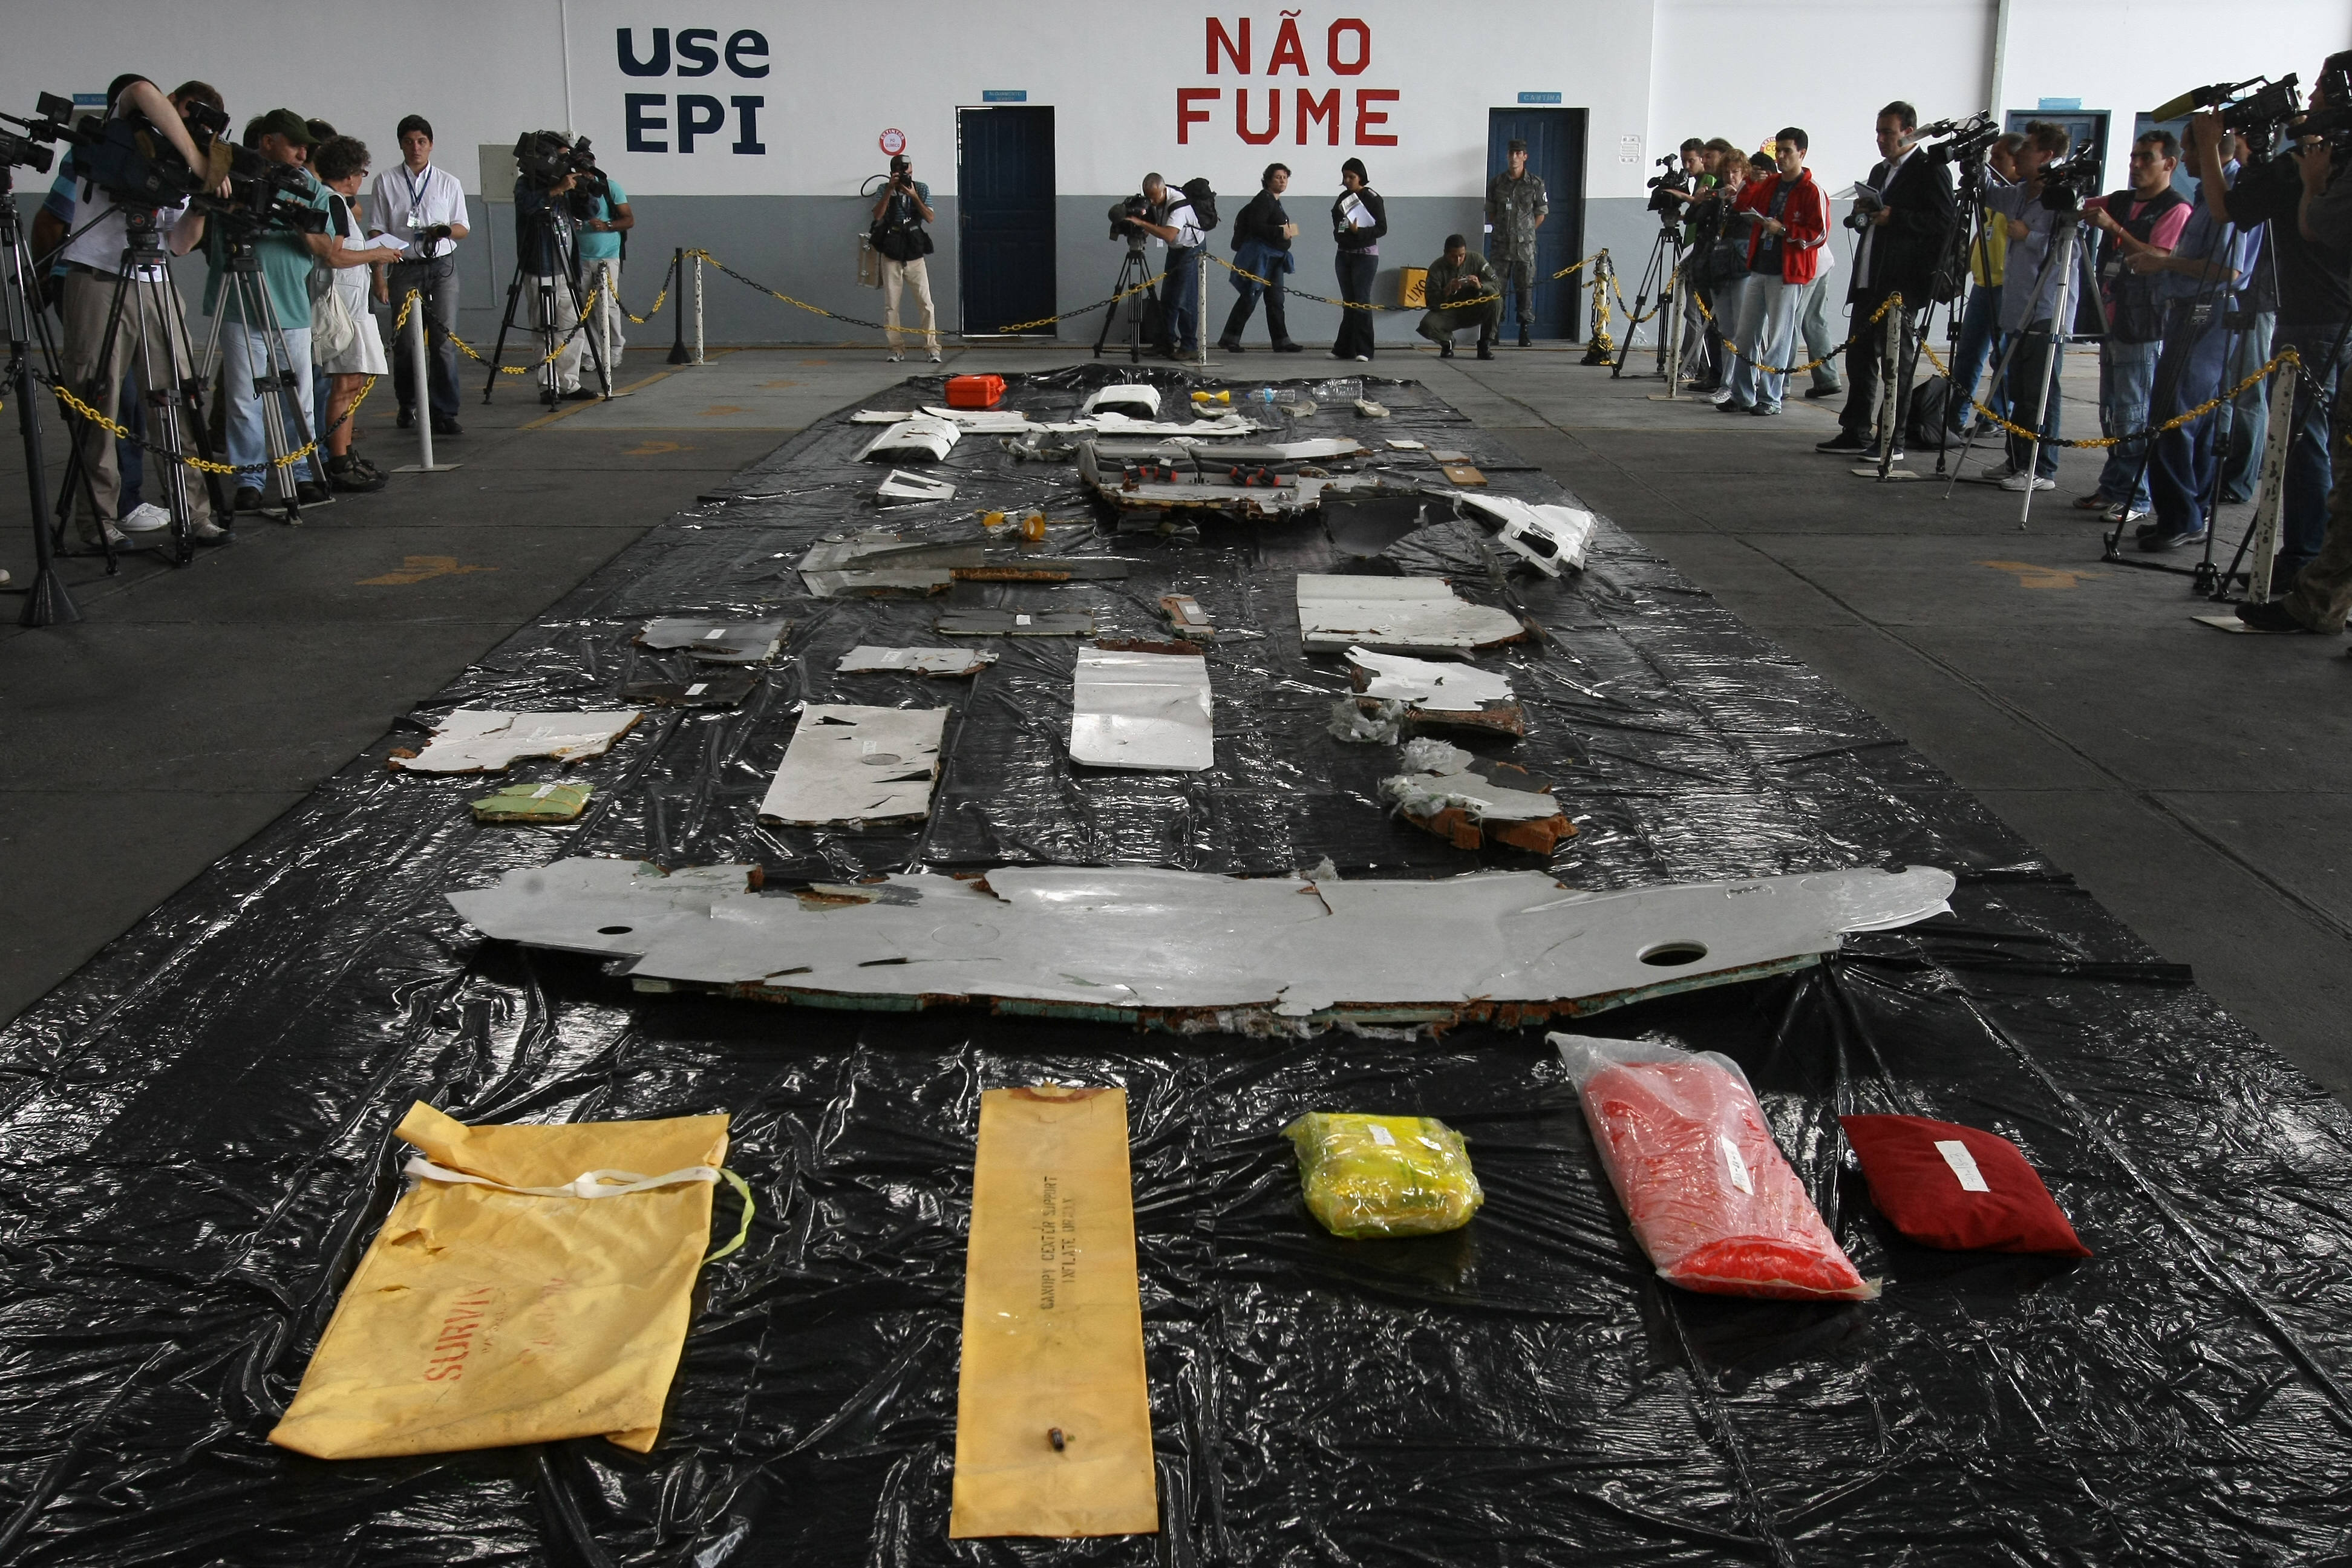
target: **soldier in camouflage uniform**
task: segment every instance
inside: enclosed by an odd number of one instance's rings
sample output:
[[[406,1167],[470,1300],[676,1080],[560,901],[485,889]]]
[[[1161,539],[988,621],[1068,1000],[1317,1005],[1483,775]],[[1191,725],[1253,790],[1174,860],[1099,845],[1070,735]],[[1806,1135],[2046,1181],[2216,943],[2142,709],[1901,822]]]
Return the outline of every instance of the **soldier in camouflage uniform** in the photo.
[[[1490,180],[1485,200],[1486,218],[1492,234],[1489,254],[1502,278],[1506,290],[1516,291],[1519,327],[1518,346],[1531,346],[1532,290],[1537,267],[1537,233],[1549,213],[1548,196],[1542,178],[1528,171],[1527,142],[1515,139],[1507,143],[1508,166]]]

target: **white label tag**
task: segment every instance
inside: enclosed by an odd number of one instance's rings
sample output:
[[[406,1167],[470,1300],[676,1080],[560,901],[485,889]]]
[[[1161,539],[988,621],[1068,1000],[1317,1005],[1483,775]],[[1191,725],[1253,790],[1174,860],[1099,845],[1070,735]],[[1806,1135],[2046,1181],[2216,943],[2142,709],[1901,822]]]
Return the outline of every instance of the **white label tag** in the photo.
[[[1016,614],[1014,625],[1019,626],[1027,626],[1032,624],[1032,617],[1025,614]]]
[[[725,628],[715,628],[707,633],[703,640],[719,640],[725,635]]]
[[[698,682],[691,685],[687,689],[686,695],[689,697],[696,697],[701,695],[708,689],[708,682]]]
[[[1376,1123],[1370,1125],[1368,1130],[1371,1138],[1376,1144],[1385,1147],[1391,1147],[1395,1145],[1395,1140],[1392,1134],[1384,1127]]]
[[[1718,1142],[1724,1154],[1731,1184],[1743,1194],[1753,1195],[1753,1186],[1749,1169],[1739,1150],[1729,1138],[1718,1135]]]
[[[549,798],[559,787],[558,784],[544,784],[533,792],[530,798],[536,800]]]
[[[1984,1193],[1990,1191],[1968,1147],[1961,1140],[1937,1141],[1935,1147],[1953,1172],[1963,1191]]]

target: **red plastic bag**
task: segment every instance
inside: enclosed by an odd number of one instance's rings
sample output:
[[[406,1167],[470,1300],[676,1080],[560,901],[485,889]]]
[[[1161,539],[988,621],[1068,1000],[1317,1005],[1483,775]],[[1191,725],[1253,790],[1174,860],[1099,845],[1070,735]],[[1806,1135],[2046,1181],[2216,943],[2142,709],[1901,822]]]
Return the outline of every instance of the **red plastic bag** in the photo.
[[[1692,1291],[1777,1299],[1874,1299],[1879,1289],[1863,1278],[1838,1245],[1775,1142],[1752,1090],[1735,1062],[1716,1053],[1692,1053],[1664,1045],[1551,1034],[1576,1084],[1606,1172],[1639,1242],[1664,1279]]]

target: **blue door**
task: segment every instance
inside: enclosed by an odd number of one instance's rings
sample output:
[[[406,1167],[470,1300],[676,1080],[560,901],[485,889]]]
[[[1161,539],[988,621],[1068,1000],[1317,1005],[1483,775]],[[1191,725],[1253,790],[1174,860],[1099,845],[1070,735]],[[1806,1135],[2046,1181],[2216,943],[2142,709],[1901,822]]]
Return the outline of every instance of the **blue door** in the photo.
[[[1055,313],[1055,192],[1054,110],[1048,106],[1011,105],[958,110],[961,322],[964,336],[999,332],[1011,325],[1036,321]],[[1027,327],[1024,332],[1052,336],[1054,327]]]
[[[1529,171],[1544,180],[1550,211],[1538,236],[1538,282],[1533,289],[1533,336],[1559,339],[1575,337],[1581,275],[1542,282],[1582,256],[1582,224],[1587,110],[1580,108],[1496,108],[1489,110],[1488,178],[1507,169],[1507,143],[1515,138],[1527,142]],[[1503,333],[1515,338],[1519,331],[1516,297],[1507,300]],[[1487,255],[1496,257],[1494,237],[1488,236]]]

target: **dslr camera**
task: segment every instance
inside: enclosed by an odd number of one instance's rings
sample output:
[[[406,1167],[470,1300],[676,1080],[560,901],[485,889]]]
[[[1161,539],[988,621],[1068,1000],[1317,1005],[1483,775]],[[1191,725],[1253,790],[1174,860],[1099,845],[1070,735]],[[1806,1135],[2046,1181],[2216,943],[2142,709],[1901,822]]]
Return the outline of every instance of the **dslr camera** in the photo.
[[[1140,247],[1147,235],[1131,221],[1139,218],[1153,222],[1161,221],[1165,210],[1155,207],[1139,192],[1125,198],[1109,208],[1108,215],[1110,221],[1108,237],[1113,240],[1126,240],[1131,247]]]
[[[513,153],[520,178],[534,190],[550,191],[569,176],[594,172],[594,161],[589,139],[583,137],[575,142],[562,133],[549,129],[524,132],[514,145]]]

